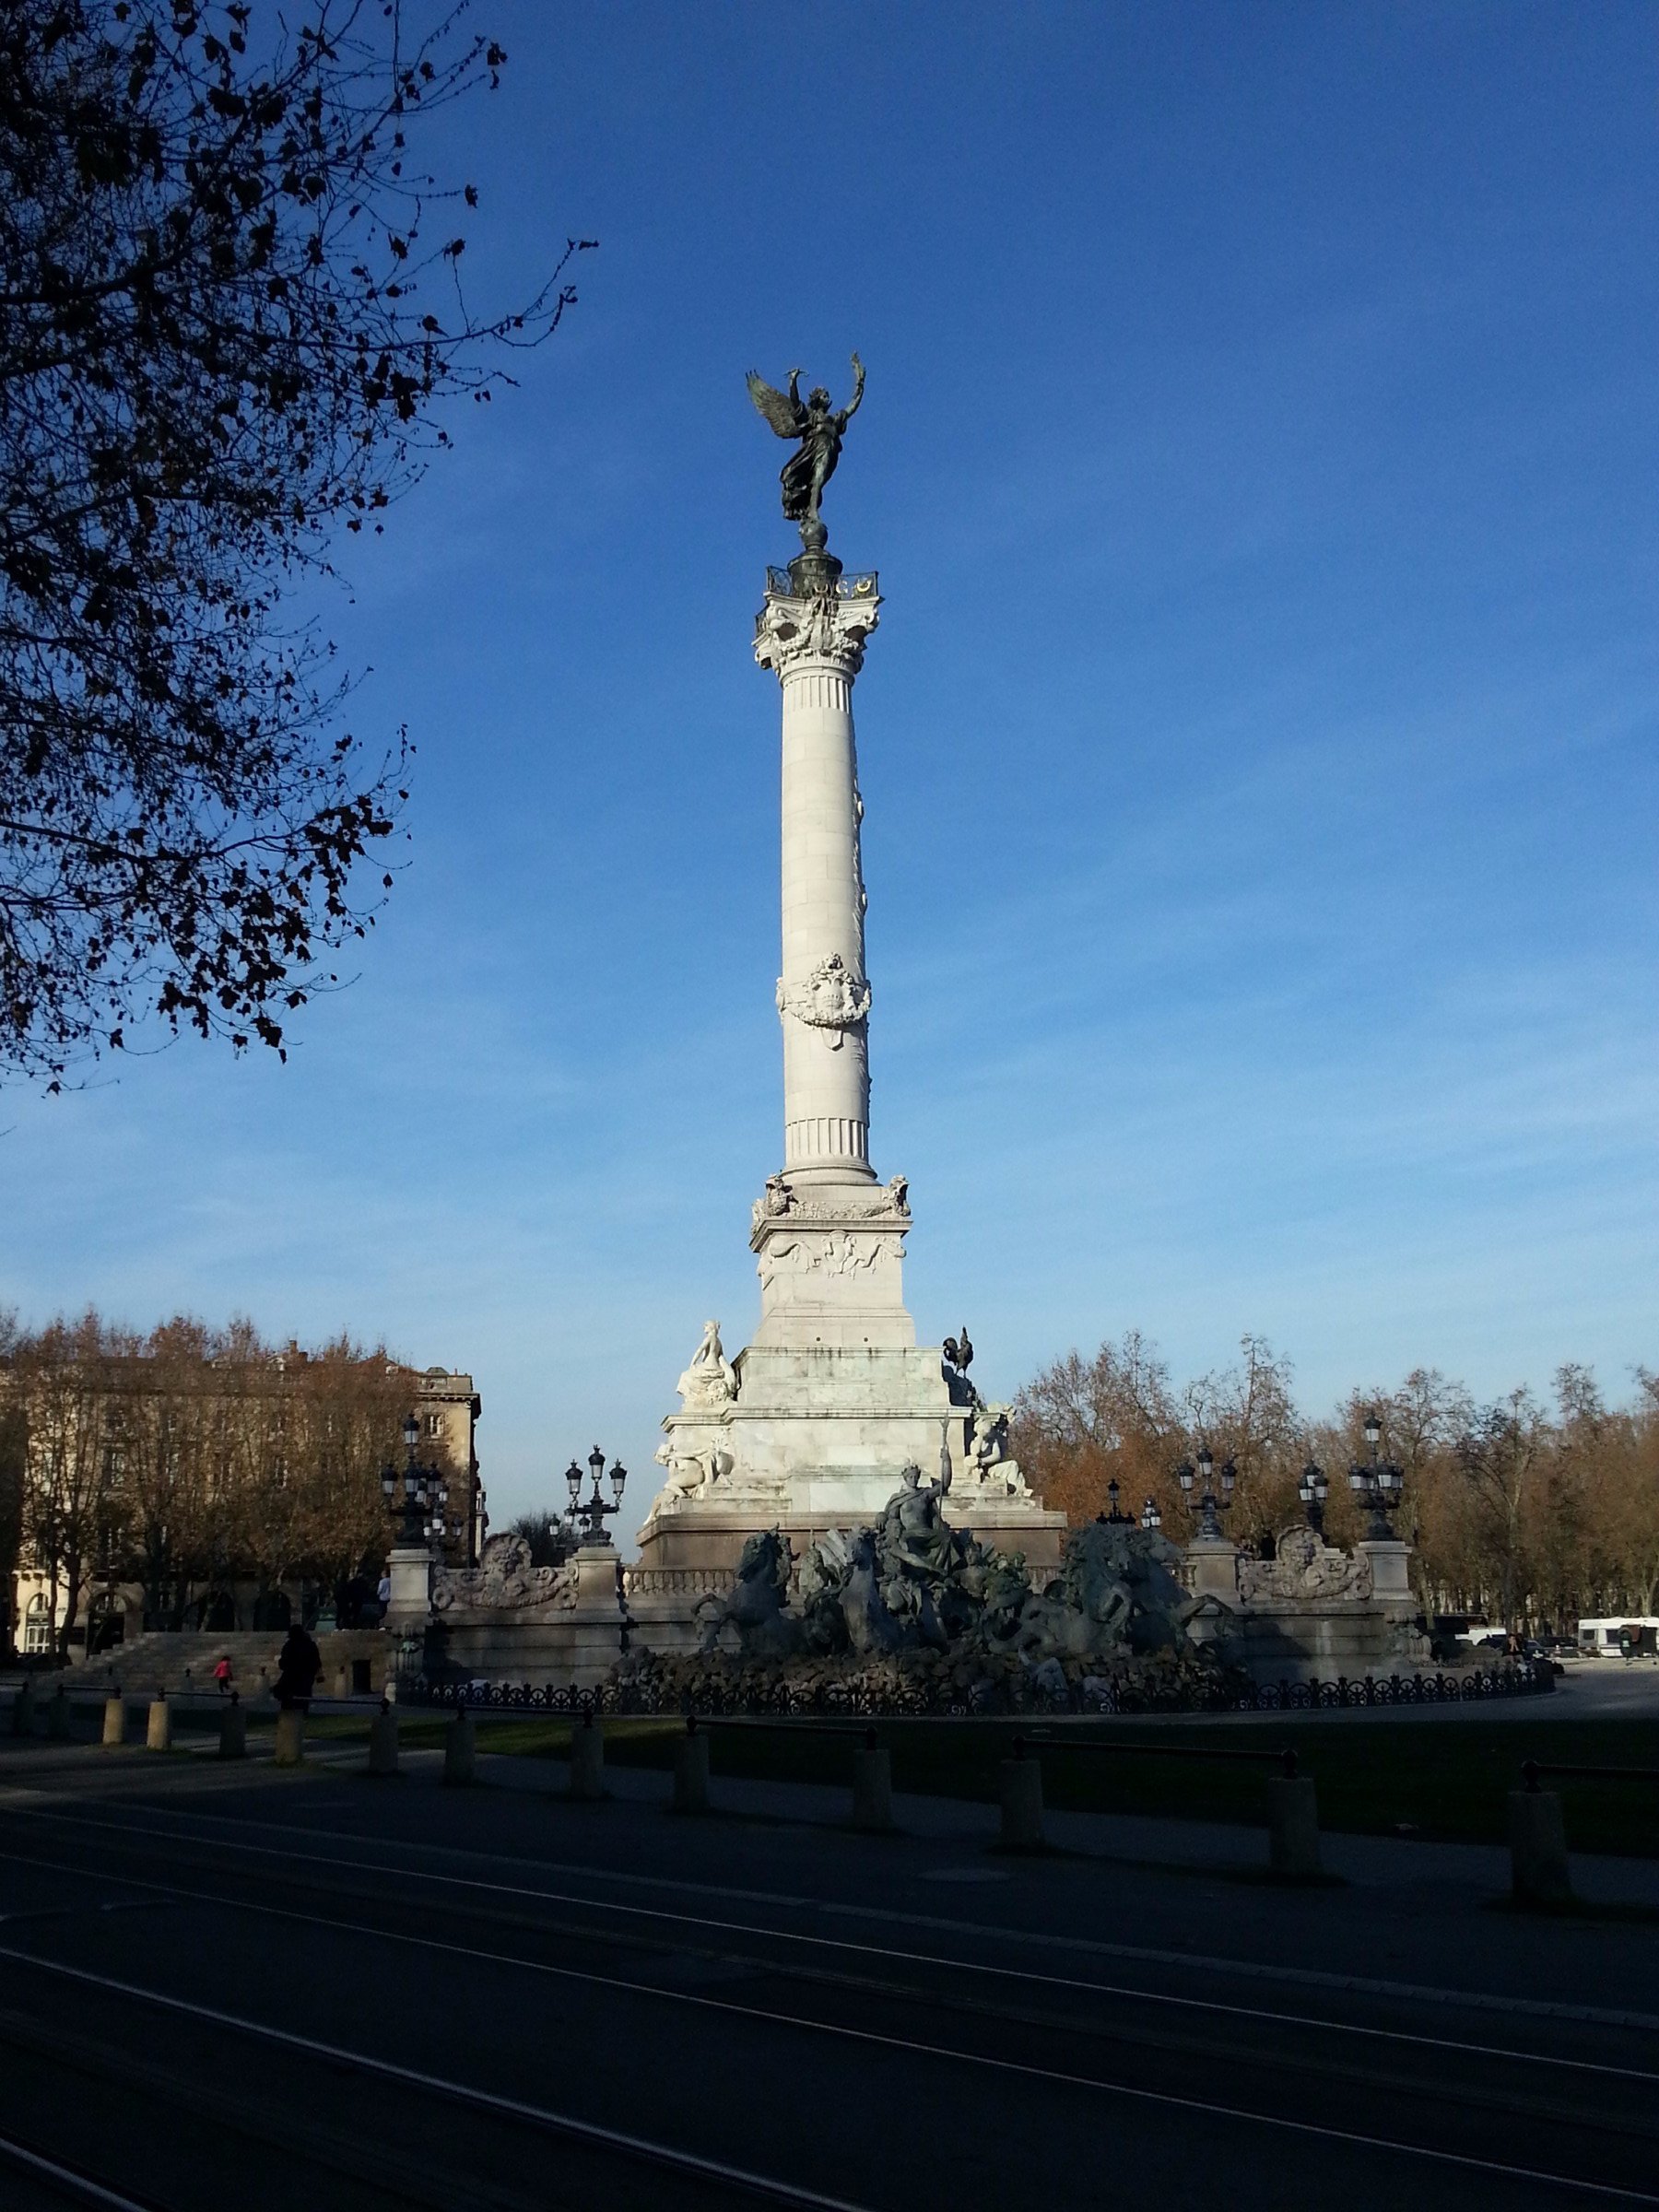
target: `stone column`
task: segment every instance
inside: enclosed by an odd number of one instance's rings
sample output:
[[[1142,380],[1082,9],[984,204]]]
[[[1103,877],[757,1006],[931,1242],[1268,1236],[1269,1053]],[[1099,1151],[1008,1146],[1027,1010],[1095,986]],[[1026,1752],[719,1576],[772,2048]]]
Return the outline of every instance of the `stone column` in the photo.
[[[756,659],[779,676],[782,690],[782,959],[776,997],[784,1032],[784,1175],[793,1185],[870,1182],[867,1030],[870,991],[865,969],[864,924],[865,899],[860,854],[860,800],[851,695],[880,606],[876,576],[811,578],[826,587],[806,596],[808,578],[773,570],[757,625]]]

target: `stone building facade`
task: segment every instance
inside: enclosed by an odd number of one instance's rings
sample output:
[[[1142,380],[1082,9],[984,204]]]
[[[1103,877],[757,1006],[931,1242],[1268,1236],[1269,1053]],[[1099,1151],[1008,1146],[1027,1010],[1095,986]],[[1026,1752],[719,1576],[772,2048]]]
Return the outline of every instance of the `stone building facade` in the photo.
[[[55,1580],[30,1545],[28,1498],[41,1479],[45,1440],[17,1374],[0,1368],[0,1415],[13,1415],[13,1435],[21,1437],[20,1462],[12,1474],[22,1493],[22,1534],[9,1583],[6,1617],[0,1624],[0,1649],[8,1638],[18,1655],[41,1659],[57,1648],[65,1622],[73,1617],[69,1657],[78,1661],[135,1640],[147,1628],[144,1583],[99,1555],[85,1558],[74,1604],[62,1574]],[[468,1371],[436,1367],[386,1369],[403,1386],[389,1394],[416,1416],[419,1429],[418,1460],[448,1468],[450,1535],[442,1549],[447,1562],[461,1570],[477,1566],[487,1532],[488,1514],[476,1443],[482,1400]],[[335,1594],[314,1579],[295,1575],[265,1583],[240,1568],[203,1576],[182,1625],[229,1631],[285,1627],[290,1619],[329,1624]],[[144,1381],[135,1360],[107,1377],[108,1386],[80,1417],[91,1449],[115,1450],[99,1440],[117,1432],[119,1404]],[[306,1356],[294,1347],[263,1366],[253,1388],[276,1396],[291,1388]],[[210,1402],[216,1394],[213,1372],[204,1370],[200,1393]],[[404,1447],[388,1443],[385,1459],[401,1469]],[[226,1378],[226,1391],[250,1387],[246,1372]],[[117,1468],[106,1477],[118,1501],[121,1477]],[[388,1514],[383,1534],[390,1545],[394,1524]]]

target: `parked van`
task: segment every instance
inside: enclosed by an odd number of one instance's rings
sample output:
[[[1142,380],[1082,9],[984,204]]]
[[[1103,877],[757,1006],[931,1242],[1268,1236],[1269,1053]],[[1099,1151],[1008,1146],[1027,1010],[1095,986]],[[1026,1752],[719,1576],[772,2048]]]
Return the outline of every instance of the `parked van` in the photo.
[[[1578,1650],[1585,1656],[1618,1656],[1627,1641],[1633,1650],[1653,1652],[1659,1647],[1659,1618],[1624,1615],[1600,1618],[1582,1618],[1578,1625]]]

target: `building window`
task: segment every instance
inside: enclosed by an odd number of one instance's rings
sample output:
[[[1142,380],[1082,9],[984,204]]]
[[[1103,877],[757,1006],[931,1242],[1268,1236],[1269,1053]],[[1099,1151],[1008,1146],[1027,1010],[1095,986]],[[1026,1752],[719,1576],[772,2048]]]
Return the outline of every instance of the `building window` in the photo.
[[[45,1594],[37,1594],[29,1603],[25,1616],[24,1652],[26,1655],[43,1655],[50,1651],[52,1643],[50,1608]]]
[[[425,1433],[429,1438],[441,1438],[444,1433],[445,1425],[442,1413],[436,1411],[429,1411],[425,1418]]]

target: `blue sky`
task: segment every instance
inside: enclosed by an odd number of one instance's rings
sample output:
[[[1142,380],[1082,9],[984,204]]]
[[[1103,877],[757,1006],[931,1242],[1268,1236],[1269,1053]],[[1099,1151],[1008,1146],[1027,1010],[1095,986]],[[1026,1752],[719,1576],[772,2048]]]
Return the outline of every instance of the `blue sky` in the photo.
[[[456,418],[457,449],[348,565],[354,592],[329,610],[370,737],[406,721],[419,748],[406,865],[349,990],[310,1009],[288,1067],[185,1042],[68,1099],[0,1101],[1,1293],[34,1320],[89,1300],[138,1323],[181,1308],[310,1338],[343,1326],[478,1378],[481,1457],[498,1524],[596,1439],[629,1460],[643,1510],[658,1420],[708,1314],[740,1346],[756,1318],[747,1205],[781,1156],[777,971],[777,691],[747,650],[765,562],[788,558],[774,442],[747,405],[745,369],[845,384],[856,346],[870,386],[826,507],[834,550],[881,573],[887,608],[857,692],[866,830],[876,1165],[912,1179],[909,1301],[929,1342],[967,1320],[998,1394],[1053,1356],[1139,1325],[1185,1374],[1226,1361],[1248,1328],[1291,1356],[1306,1406],[1432,1362],[1487,1395],[1582,1359],[1619,1395],[1634,1361],[1659,1364],[1653,556],[1655,210],[1653,18],[1646,5],[1322,5],[559,6],[494,0],[478,11],[512,55],[501,92],[447,119],[436,160],[481,187],[466,262],[478,299],[528,291],[571,232],[599,237],[574,318],[493,405]]]

